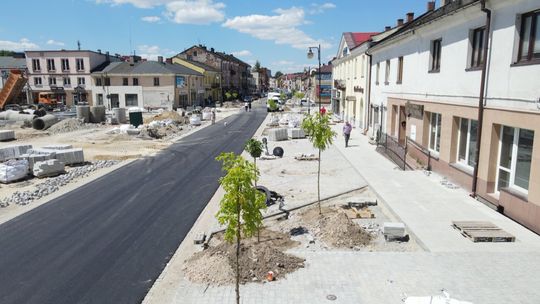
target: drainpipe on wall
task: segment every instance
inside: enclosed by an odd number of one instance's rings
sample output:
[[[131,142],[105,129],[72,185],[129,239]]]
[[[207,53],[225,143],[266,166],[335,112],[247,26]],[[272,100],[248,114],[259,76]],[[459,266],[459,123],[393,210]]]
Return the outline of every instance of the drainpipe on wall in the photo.
[[[478,119],[477,140],[475,157],[476,161],[473,174],[472,192],[470,195],[475,198],[477,195],[478,173],[481,144],[483,124],[484,102],[486,75],[488,60],[489,40],[490,32],[491,14],[491,10],[486,8],[486,0],[481,0],[481,11],[486,13],[485,35],[484,40],[484,46],[483,53],[484,63],[482,67],[481,76],[480,92],[479,96],[478,107]]]
[[[370,127],[371,121],[371,112],[372,112],[370,107],[371,105],[370,98],[371,100],[371,73],[372,55],[366,52],[366,54],[368,57],[368,63],[367,65],[368,69],[367,78],[368,76],[367,97],[366,103],[367,113],[367,122],[365,128],[364,134],[368,134],[367,133]]]

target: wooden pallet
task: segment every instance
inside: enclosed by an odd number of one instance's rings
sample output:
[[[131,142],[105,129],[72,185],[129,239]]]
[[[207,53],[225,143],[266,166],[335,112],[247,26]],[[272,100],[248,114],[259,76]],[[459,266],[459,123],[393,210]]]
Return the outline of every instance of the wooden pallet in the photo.
[[[515,238],[514,236],[501,229],[497,226],[489,222],[479,221],[452,221],[452,227],[458,230],[464,236],[468,238],[473,242],[514,242]]]

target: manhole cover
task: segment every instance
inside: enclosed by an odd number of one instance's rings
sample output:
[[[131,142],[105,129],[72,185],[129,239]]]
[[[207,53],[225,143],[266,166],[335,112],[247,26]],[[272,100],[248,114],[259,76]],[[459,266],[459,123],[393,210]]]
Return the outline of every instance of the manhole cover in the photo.
[[[327,299],[331,301],[335,301],[337,298],[335,295],[331,294],[330,294],[326,296]]]

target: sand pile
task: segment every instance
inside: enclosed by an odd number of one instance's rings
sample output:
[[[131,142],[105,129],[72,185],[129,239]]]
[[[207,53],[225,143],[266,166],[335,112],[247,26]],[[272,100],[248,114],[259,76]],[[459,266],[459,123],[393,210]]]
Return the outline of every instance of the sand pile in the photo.
[[[48,128],[47,131],[50,134],[55,134],[71,132],[79,130],[93,128],[97,126],[96,124],[85,124],[82,120],[75,118],[71,118],[67,119],[64,119]]]
[[[186,117],[181,117],[183,116],[179,113],[175,111],[164,111],[160,114],[149,117],[144,118],[144,124],[147,124],[153,121],[158,121],[171,120],[177,123],[181,123],[182,124],[186,122]]]
[[[285,253],[287,249],[297,246],[298,242],[293,241],[285,234],[265,229],[261,231],[260,242],[257,242],[257,237],[250,238],[242,241],[240,257],[240,280],[242,284],[250,282],[263,282],[267,273],[272,270],[276,279],[282,278],[287,274],[304,267],[304,259]],[[218,285],[234,284],[235,280],[236,250],[236,243],[229,243],[222,240],[220,235],[215,236],[217,244],[201,252],[197,253],[185,263],[184,270],[187,278],[194,282]]]

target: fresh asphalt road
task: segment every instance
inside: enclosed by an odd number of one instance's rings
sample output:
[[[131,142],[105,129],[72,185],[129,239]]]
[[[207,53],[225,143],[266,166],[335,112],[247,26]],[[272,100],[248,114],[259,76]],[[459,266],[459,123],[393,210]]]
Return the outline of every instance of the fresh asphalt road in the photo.
[[[0,226],[0,304],[43,303],[65,304],[82,303],[140,303],[219,186],[218,179],[222,174],[220,163],[214,160],[222,151],[240,153],[246,140],[252,136],[266,116],[266,110],[260,106],[255,106],[252,112],[237,114],[188,136],[157,155],[136,161],[26,213]]]

